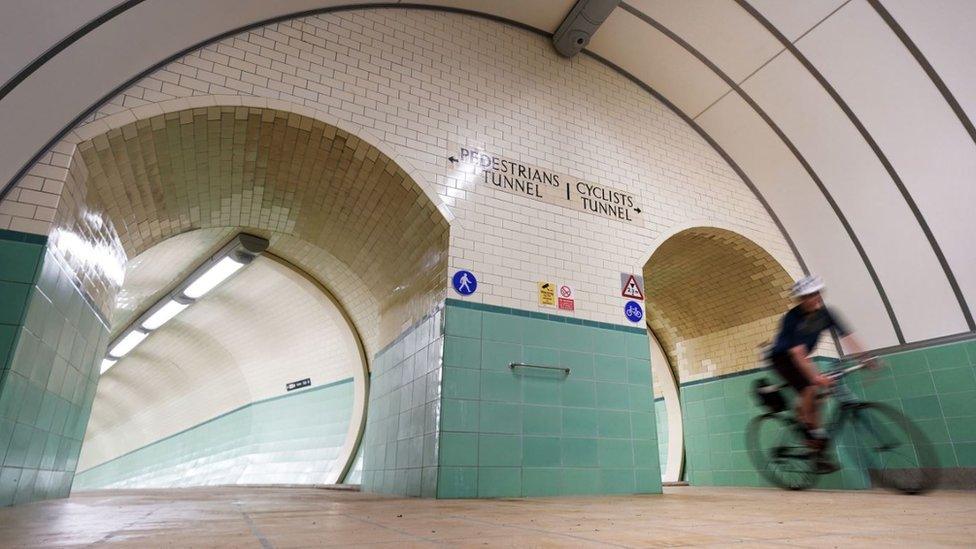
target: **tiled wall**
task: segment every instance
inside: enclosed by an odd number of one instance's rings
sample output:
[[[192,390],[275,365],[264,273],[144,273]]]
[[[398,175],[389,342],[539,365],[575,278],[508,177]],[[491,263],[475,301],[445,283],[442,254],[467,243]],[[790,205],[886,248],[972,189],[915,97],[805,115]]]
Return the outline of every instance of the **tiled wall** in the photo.
[[[0,236],[0,363],[3,367],[0,386],[0,506],[65,496],[69,492],[98,380],[98,364],[107,343],[108,331],[96,313],[75,286],[70,275],[46,247],[41,237],[5,231]]]
[[[657,493],[661,490],[647,335],[631,329],[573,321],[550,315],[448,300],[444,354],[442,411],[440,425],[438,498],[535,496],[575,494]],[[570,368],[569,376],[560,371],[508,367],[513,362]]]
[[[667,466],[667,458],[669,434],[668,433],[668,421],[666,409],[663,398],[655,398],[654,405],[657,437],[658,443],[660,468],[664,471]]]
[[[442,333],[442,311],[438,311],[408,330],[375,357],[372,364],[369,403],[364,441],[362,491],[412,496],[434,497],[437,480],[437,424],[440,412]]]
[[[864,372],[851,377],[848,385],[864,400],[884,402],[902,411],[923,429],[935,447],[943,468],[976,468],[976,340],[925,348],[885,356],[888,366],[878,372]],[[762,481],[749,462],[745,445],[745,432],[747,421],[762,412],[751,397],[751,383],[760,377],[778,380],[774,372],[754,372],[682,386],[681,393],[686,449],[686,480],[696,485],[761,485]],[[867,486],[866,478],[854,467],[856,455],[846,439],[841,441],[838,454],[843,470],[825,478],[819,483],[819,487],[860,488]]]
[[[236,484],[321,484],[333,469],[342,467],[340,451],[346,438],[353,407],[354,382],[352,378],[249,404],[77,474],[73,490],[112,488],[154,488]]]
[[[623,76],[585,55],[566,61],[553,50],[548,38],[509,25],[467,15],[405,9],[364,9],[299,18],[249,30],[194,51],[146,77],[104,105],[65,140],[78,143],[138,120],[141,125],[163,113],[204,106],[244,104],[296,111],[336,125],[372,143],[404,169],[434,201],[444,204],[452,213],[450,269],[471,268],[482,283],[474,301],[533,310],[537,281],[561,271],[576,289],[578,316],[605,322],[620,322],[618,272],[639,272],[662,232],[690,222],[731,228],[755,240],[793,275],[801,272],[784,239],[757,199],[707,143],[666,107]],[[641,228],[517,197],[471,181],[470,176],[447,161],[458,144],[485,147],[498,154],[637,194],[646,224]],[[62,149],[34,169],[29,184],[56,193],[69,161]],[[9,214],[0,210],[0,223],[43,225],[34,203],[16,189],[10,196]],[[471,58],[471,43],[492,43],[492,50]],[[579,124],[580,104],[593,108],[584,129]],[[146,219],[144,233],[158,230]]]

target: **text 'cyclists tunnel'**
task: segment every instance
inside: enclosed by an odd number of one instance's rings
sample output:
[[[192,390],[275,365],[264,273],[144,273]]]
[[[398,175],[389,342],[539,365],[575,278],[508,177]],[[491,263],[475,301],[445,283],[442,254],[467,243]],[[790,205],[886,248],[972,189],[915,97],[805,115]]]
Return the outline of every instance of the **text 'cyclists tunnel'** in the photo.
[[[116,336],[234,235],[243,231],[269,239],[269,252],[161,329],[109,370],[101,380],[79,465],[77,488],[175,486],[222,483],[332,483],[343,480],[352,465],[364,425],[368,379],[367,358],[444,299],[448,224],[410,177],[389,157],[356,136],[308,116],[273,109],[232,106],[181,110],[145,118],[79,142],[67,157],[68,171],[51,236],[51,251],[80,275],[77,281]],[[311,388],[290,392],[285,384],[310,377]]]

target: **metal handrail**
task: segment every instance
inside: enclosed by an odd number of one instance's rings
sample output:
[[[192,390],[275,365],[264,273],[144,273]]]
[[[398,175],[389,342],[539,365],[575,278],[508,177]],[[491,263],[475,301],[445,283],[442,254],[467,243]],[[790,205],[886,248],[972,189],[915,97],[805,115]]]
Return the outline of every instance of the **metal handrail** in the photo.
[[[523,363],[513,362],[509,364],[510,369],[514,369],[518,367],[533,368],[551,370],[558,370],[564,372],[564,374],[569,375],[571,368],[537,365]]]

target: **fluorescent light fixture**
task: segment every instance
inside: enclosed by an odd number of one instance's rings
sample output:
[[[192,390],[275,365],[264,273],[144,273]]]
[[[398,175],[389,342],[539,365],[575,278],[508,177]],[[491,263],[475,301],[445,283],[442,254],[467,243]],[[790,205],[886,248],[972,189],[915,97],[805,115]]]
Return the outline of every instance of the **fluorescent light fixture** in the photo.
[[[106,372],[116,364],[117,360],[110,358],[104,358],[101,363],[100,375]]]
[[[142,342],[153,331],[161,327],[197,300],[223,282],[266,250],[269,244],[267,239],[241,232],[224,245],[217,253],[210,257],[191,274],[164,297],[158,301],[122,332],[124,335],[111,343],[110,349],[101,366],[101,373],[105,373],[120,359]]]
[[[109,354],[112,357],[116,359],[123,357],[145,339],[148,335],[148,333],[137,330],[133,330],[126,335],[120,340],[110,349]]]
[[[146,330],[155,330],[159,328],[190,305],[187,303],[182,303],[171,299],[168,303],[154,312],[141,323],[141,327]]]
[[[229,256],[225,256],[208,269],[198,278],[183,290],[183,294],[192,299],[198,299],[207,293],[229,277],[245,265],[245,263],[240,262]]]

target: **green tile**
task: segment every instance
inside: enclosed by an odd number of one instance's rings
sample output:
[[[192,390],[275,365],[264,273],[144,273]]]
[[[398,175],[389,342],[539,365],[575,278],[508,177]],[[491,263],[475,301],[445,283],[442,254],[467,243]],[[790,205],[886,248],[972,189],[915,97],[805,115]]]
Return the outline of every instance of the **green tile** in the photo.
[[[537,406],[527,405],[522,408],[522,433],[528,435],[559,435],[562,431],[562,408],[554,406]]]
[[[639,493],[661,493],[661,473],[657,470],[637,469],[635,470],[636,478],[636,491]]]
[[[474,498],[478,496],[478,485],[479,469],[476,467],[448,467],[440,466],[437,471],[437,498]]]
[[[629,399],[629,406],[632,411],[649,411],[653,409],[653,394],[651,388],[643,385],[628,385]]]
[[[562,434],[572,436],[596,436],[598,433],[598,410],[582,408],[563,408],[562,413]]]
[[[473,399],[478,399],[480,396],[480,375],[479,371],[465,368],[459,368],[443,366],[442,389],[443,398]]]
[[[573,379],[593,379],[594,375],[594,370],[593,355],[590,353],[584,353],[564,350],[560,352],[560,366],[570,368],[571,372],[569,376]]]
[[[522,401],[527,404],[552,405],[559,405],[562,399],[561,394],[564,381],[564,376],[558,372],[551,372],[535,373],[533,372],[524,374],[522,381]]]
[[[976,391],[968,391],[964,392],[943,394],[939,397],[945,418],[968,416],[976,416]]]
[[[446,311],[445,331],[447,335],[481,339],[482,335],[482,317],[483,313],[480,311],[449,306]]]
[[[930,419],[942,417],[942,409],[938,398],[934,395],[902,399],[903,412],[912,420]]]
[[[633,444],[634,452],[635,466],[639,468],[650,468],[659,467],[659,450],[657,444],[652,441],[635,441]]]
[[[564,406],[587,407],[594,407],[596,404],[596,398],[595,385],[592,381],[577,379],[568,379],[563,383],[562,390],[562,403]]]
[[[936,390],[940,394],[976,390],[976,374],[973,367],[969,366],[959,368],[943,369],[931,371]]]
[[[14,502],[19,480],[21,475],[22,469],[9,467],[2,467],[0,470],[0,507],[12,505]]]
[[[898,390],[893,377],[887,377],[872,379],[864,383],[864,398],[871,401],[879,401],[890,400],[898,397]]]
[[[522,347],[517,344],[486,340],[482,342],[482,369],[501,372],[509,370],[510,364],[523,362],[522,351]]]
[[[649,360],[637,359],[630,358],[627,363],[628,373],[628,382],[632,384],[642,384],[646,385],[650,388],[652,380],[651,368]]]
[[[479,439],[478,465],[483,468],[487,466],[520,466],[522,457],[522,436],[480,434]]]
[[[522,465],[526,467],[555,467],[561,465],[561,451],[560,438],[556,437],[545,437],[525,436],[522,440]]]
[[[899,376],[923,373],[929,371],[929,366],[924,351],[919,350],[900,353],[885,357],[884,360],[887,368],[882,372],[886,374],[890,372],[892,375]]]
[[[633,457],[634,453],[633,444],[631,440],[611,439],[598,439],[598,456],[599,466],[605,468],[634,467],[634,462]]]
[[[647,440],[656,439],[657,435],[656,430],[656,423],[654,414],[647,412],[630,412],[631,431],[631,435],[634,440]]]
[[[439,451],[441,469],[452,466],[478,466],[478,435],[469,433],[442,433],[440,438]]]
[[[521,432],[522,426],[522,405],[510,403],[480,402],[480,433],[486,433],[509,434],[517,434]]]
[[[938,370],[965,366],[970,365],[969,358],[963,345],[957,343],[929,348],[925,350],[925,356],[931,370]]]
[[[522,348],[523,360],[526,364],[541,366],[547,366],[554,367],[559,366],[560,357],[558,349],[549,348],[526,345]]]
[[[930,443],[937,444],[949,443],[950,441],[946,424],[946,420],[940,417],[936,419],[920,420],[913,420],[916,426],[923,432]]]
[[[630,409],[629,396],[629,386],[621,383],[614,383],[598,382],[596,385],[596,398],[598,407],[604,409]]]
[[[926,371],[925,373],[897,376],[895,380],[899,395],[903,398],[908,398],[935,394],[935,389],[931,374]]]
[[[500,401],[516,403],[521,402],[522,382],[521,378],[511,372],[493,372],[481,371],[481,399],[491,401]]]
[[[628,369],[626,357],[602,355],[594,355],[595,379],[603,381],[609,381],[621,383],[626,383],[628,379]]]
[[[497,341],[522,344],[523,326],[524,318],[514,315],[484,312],[482,316],[483,321],[482,338],[491,341]]]
[[[601,330],[594,334],[593,345],[593,349],[595,353],[600,354],[618,356],[627,356],[627,342],[628,334],[621,332],[606,330]]]
[[[561,438],[561,445],[562,465],[570,467],[594,467],[599,465],[597,439],[595,438]]]
[[[628,494],[636,492],[636,482],[635,471],[632,469],[603,469],[600,471],[601,481],[601,491],[605,494]]]
[[[601,488],[600,469],[564,469],[561,487],[561,494],[566,495],[587,495],[600,493]]]
[[[558,468],[531,468],[527,467],[522,470],[522,495],[532,497],[555,496],[560,494],[560,490],[562,477],[562,471]]]
[[[478,490],[478,497],[486,498],[501,497],[520,497],[522,488],[521,485],[521,468],[517,467],[479,467]]]
[[[474,400],[460,400],[444,398],[442,401],[441,416],[441,428],[444,431],[465,432],[478,432],[479,422],[479,402]]]
[[[976,443],[961,443],[955,445],[955,452],[958,462],[958,466],[963,467],[976,467]]]
[[[12,356],[15,341],[19,328],[18,326],[0,324],[0,372],[8,366],[8,361]]]
[[[976,442],[976,416],[967,417],[947,418],[946,421],[950,439],[954,443],[961,443]]]
[[[599,410],[597,414],[598,432],[601,437],[620,438],[629,438],[631,431],[629,413],[620,411]]]
[[[443,362],[445,366],[450,366],[462,368],[481,369],[481,340],[467,338],[449,336],[445,338]]]
[[[0,324],[19,325],[23,319],[31,286],[25,283],[20,283],[0,281]]]
[[[633,334],[628,334],[627,339],[627,356],[633,359],[648,360],[650,359],[650,342],[646,333],[641,335]]]
[[[3,239],[0,243],[0,281],[34,284],[37,268],[44,246],[22,242],[15,242]]]

